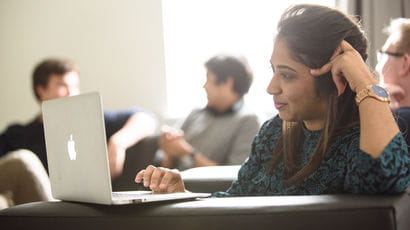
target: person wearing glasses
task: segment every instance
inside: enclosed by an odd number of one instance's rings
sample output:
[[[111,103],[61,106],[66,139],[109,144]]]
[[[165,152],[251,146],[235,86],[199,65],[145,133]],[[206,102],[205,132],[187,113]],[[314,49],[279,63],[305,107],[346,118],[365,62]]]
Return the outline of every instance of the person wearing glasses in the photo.
[[[376,69],[379,73],[391,97],[391,101],[390,106],[397,121],[399,127],[406,141],[408,146],[410,146],[410,19],[406,18],[398,18],[391,21],[390,25],[384,31],[389,35],[385,43],[382,48],[378,53],[378,62]]]

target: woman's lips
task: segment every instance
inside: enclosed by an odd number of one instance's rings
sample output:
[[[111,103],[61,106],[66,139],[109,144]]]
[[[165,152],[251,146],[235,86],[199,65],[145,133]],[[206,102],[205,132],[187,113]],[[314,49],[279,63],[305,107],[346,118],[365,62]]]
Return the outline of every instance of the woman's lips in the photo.
[[[287,105],[288,104],[275,102],[274,105],[275,103],[275,108],[278,110],[282,109],[283,107]]]

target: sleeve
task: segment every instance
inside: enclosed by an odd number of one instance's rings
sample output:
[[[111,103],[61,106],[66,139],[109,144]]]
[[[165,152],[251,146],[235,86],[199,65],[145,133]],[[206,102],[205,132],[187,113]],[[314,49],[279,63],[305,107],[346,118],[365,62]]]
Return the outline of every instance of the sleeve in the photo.
[[[106,135],[107,140],[116,132],[123,127],[126,122],[137,110],[129,109],[131,110],[113,111],[104,111],[104,119],[105,123]]]
[[[6,154],[11,151],[13,151],[19,148],[22,148],[23,144],[20,143],[27,141],[21,137],[19,130],[21,130],[21,126],[16,124],[8,127],[4,132],[0,134],[0,157]]]
[[[347,163],[347,170],[344,187],[344,191],[352,193],[364,193],[368,194],[385,193],[399,193],[404,191],[410,184],[410,157],[405,143],[401,133],[398,133],[386,147],[380,157],[375,159],[359,149],[359,138],[357,138],[351,142],[350,148],[353,153]]]
[[[256,115],[245,116],[240,122],[240,125],[234,134],[236,134],[231,144],[230,154],[229,155],[226,163],[231,165],[236,164],[242,164],[249,155],[251,151],[252,140],[253,140],[258,132],[260,125],[259,121]]]
[[[130,117],[136,113],[137,113],[141,112],[146,113],[153,117],[156,120],[155,115],[148,111],[140,108],[131,108],[133,109],[115,111],[111,110],[108,110],[104,111],[104,119],[106,132],[106,136],[107,140],[115,133],[122,128]]]
[[[174,126],[177,127],[178,127],[185,132],[191,125],[192,124],[193,124],[195,120],[198,116],[202,110],[198,109],[195,109],[190,112],[190,113],[186,118],[182,120],[178,120]]]
[[[410,126],[409,128],[410,120],[410,109],[408,108],[400,108],[393,111],[393,114],[400,130],[407,144],[408,151],[410,152]]]
[[[8,147],[5,134],[3,133],[1,134],[0,135],[0,157],[4,155],[8,152]]]

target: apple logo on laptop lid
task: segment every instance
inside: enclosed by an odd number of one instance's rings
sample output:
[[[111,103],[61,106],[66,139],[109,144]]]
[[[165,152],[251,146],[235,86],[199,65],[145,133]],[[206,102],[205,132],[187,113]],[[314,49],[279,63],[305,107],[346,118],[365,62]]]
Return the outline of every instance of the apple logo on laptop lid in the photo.
[[[73,136],[71,133],[70,138],[67,142],[67,149],[70,161],[71,160],[76,160],[77,154],[75,148],[75,141],[73,140]]]

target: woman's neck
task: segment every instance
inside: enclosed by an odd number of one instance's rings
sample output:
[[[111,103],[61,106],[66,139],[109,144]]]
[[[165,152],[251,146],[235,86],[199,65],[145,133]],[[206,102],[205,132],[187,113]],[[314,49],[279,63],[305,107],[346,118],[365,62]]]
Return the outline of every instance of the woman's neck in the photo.
[[[324,127],[324,123],[323,119],[319,119],[315,120],[303,121],[304,124],[307,129],[311,131],[315,131],[322,130]]]

